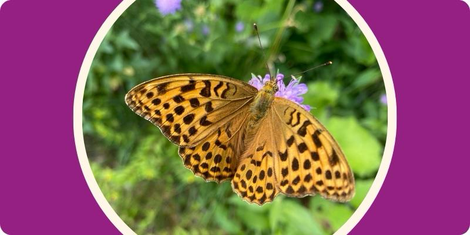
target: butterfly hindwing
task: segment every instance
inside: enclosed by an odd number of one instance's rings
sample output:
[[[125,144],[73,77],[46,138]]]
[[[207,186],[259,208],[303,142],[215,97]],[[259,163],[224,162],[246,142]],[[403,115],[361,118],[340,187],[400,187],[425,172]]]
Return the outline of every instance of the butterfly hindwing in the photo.
[[[275,159],[277,185],[280,191],[288,196],[301,197],[318,193],[323,197],[329,199],[342,202],[347,201],[354,195],[354,177],[342,151],[337,143],[323,125],[308,112],[296,104],[288,100],[282,98],[276,97],[272,106],[274,122],[280,123],[274,138],[277,142],[279,158]]]
[[[197,145],[193,147],[180,147],[179,153],[186,167],[190,169],[197,175],[208,181],[214,181],[218,182],[232,178],[237,167],[239,158],[239,153],[242,152],[242,148],[243,144],[240,138],[243,128],[248,116],[248,106],[241,109],[239,113],[233,114],[225,118],[225,125],[218,127],[216,131],[209,135]]]
[[[275,143],[272,134],[273,124],[266,117],[255,130],[248,131],[244,134],[254,133],[251,139],[249,135],[245,138],[252,141],[247,145],[247,149],[241,158],[239,164],[232,182],[232,187],[235,192],[245,200],[251,203],[255,203],[261,205],[267,202],[271,202],[279,192],[276,186],[274,160],[277,156]]]

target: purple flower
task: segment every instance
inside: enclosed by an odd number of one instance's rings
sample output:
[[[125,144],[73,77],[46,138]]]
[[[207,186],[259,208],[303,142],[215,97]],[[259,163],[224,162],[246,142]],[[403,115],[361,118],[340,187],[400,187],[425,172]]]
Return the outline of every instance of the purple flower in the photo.
[[[382,94],[380,98],[380,102],[385,105],[387,105],[387,99],[386,94]]]
[[[244,24],[242,22],[238,21],[236,24],[235,28],[237,32],[240,32],[244,30]]]
[[[323,9],[323,2],[321,1],[315,1],[314,5],[313,6],[313,10],[318,13],[322,11]]]
[[[278,87],[278,91],[275,94],[275,96],[285,98],[290,100],[298,104],[303,108],[308,111],[310,111],[311,107],[302,103],[304,99],[303,99],[302,95],[306,93],[308,89],[305,83],[300,83],[300,80],[293,77],[286,87],[283,81],[284,75],[282,74],[277,74],[276,78]],[[253,86],[259,90],[264,86],[264,84],[270,80],[270,75],[267,73],[263,79],[261,76],[256,76],[252,74],[252,78],[248,83]]]
[[[156,0],[155,2],[156,6],[161,13],[163,15],[172,14],[176,12],[177,10],[181,9],[181,0]]]
[[[210,32],[210,28],[206,25],[205,24],[202,28],[202,34],[204,35],[208,35]]]

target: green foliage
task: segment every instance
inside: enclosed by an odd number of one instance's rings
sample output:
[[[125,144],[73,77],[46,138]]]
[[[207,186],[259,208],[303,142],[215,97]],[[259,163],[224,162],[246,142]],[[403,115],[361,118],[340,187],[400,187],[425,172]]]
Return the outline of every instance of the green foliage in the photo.
[[[382,153],[382,148],[377,139],[358,123],[355,117],[341,118],[343,117],[331,117],[326,124],[326,126],[339,143],[348,159],[349,164],[354,171],[355,175],[362,177],[369,175],[374,176],[380,164]]]
[[[357,26],[335,2],[324,2],[324,9],[320,12],[313,11],[313,1],[274,0],[254,1],[224,0],[209,1],[183,1],[182,9],[171,15],[161,16],[151,0],[142,0],[134,3],[117,21],[99,48],[92,65],[85,91],[83,115],[86,146],[94,174],[105,196],[122,219],[138,234],[309,234],[328,234],[337,230],[353,213],[368,192],[380,164],[387,128],[387,107],[378,100],[385,93],[380,71],[371,48]],[[357,191],[354,199],[346,204],[330,202],[319,197],[291,198],[280,196],[273,202],[260,207],[243,202],[232,190],[228,181],[220,184],[206,182],[184,167],[175,146],[168,141],[155,126],[134,114],[124,103],[124,94],[134,86],[143,81],[163,75],[188,72],[220,74],[248,81],[251,73],[263,75],[265,57],[250,26],[257,21],[268,64],[287,76],[331,60],[334,64],[304,74],[302,81],[308,84],[309,92],[304,96],[305,102],[313,107],[312,113],[325,124],[341,145],[355,174]],[[238,21],[244,23],[244,29],[238,33],[234,27]]]

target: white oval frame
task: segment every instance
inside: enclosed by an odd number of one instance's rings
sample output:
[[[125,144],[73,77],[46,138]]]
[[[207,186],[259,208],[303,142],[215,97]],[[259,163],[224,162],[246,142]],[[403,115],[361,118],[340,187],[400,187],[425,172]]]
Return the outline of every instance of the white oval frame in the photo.
[[[82,124],[82,117],[84,90],[89,71],[95,55],[104,38],[114,23],[135,0],[123,0],[105,21],[96,34],[86,54],[79,73],[74,99],[73,118],[74,137],[80,165],[89,188],[101,209],[119,231],[124,234],[136,234],[117,214],[113,209],[102,193],[94,176],[88,159],[85,147]],[[388,106],[388,116],[387,137],[382,160],[378,172],[374,181],[366,196],[358,208],[348,220],[335,234],[346,234],[351,231],[364,215],[370,207],[375,199],[384,181],[391,162],[395,142],[397,122],[395,93],[391,73],[384,54],[375,36],[365,21],[349,2],[345,0],[335,0],[350,16],[358,26],[367,39],[375,55],[382,73],[385,86]]]

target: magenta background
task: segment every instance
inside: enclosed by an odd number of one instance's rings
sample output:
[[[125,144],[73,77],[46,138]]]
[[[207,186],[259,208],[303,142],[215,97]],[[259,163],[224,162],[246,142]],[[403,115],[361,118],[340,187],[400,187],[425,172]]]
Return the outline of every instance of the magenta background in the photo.
[[[0,185],[0,225],[7,234],[118,234],[119,232],[105,216],[92,196],[80,169],[73,136],[73,100],[78,73],[89,45],[100,26],[120,1],[116,0],[48,1],[12,0],[5,3],[0,11],[0,71],[2,110],[1,114]],[[396,91],[398,120],[397,138],[391,166],[384,184],[372,206],[351,234],[395,234],[399,233],[440,234],[463,234],[470,225],[469,153],[467,149],[469,140],[469,122],[470,22],[470,8],[459,0],[438,1],[430,0],[400,1],[352,0],[350,2],[366,20],[380,43],[390,66]]]

